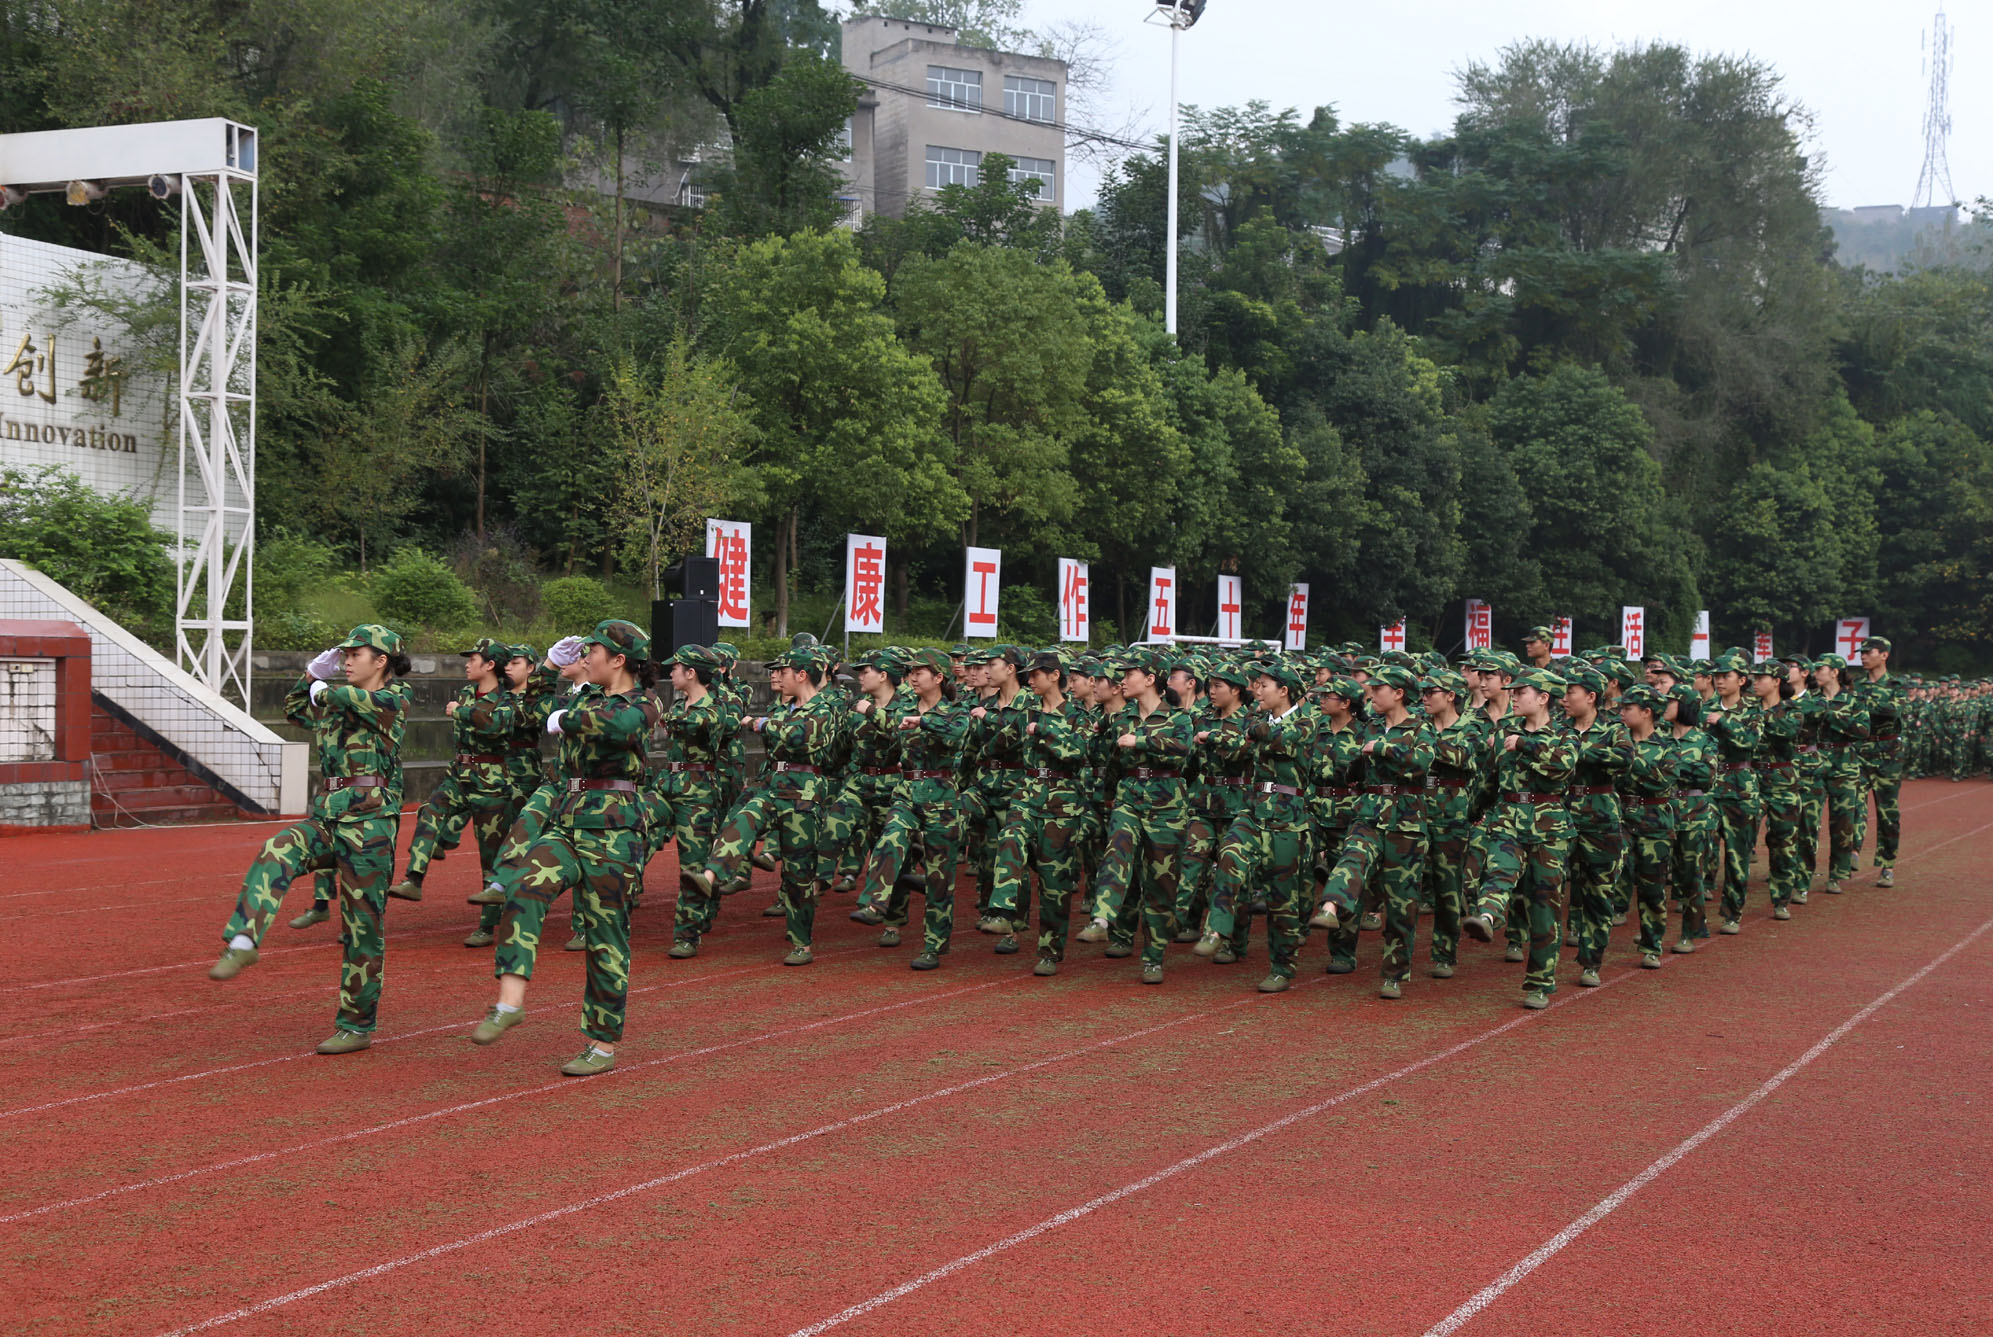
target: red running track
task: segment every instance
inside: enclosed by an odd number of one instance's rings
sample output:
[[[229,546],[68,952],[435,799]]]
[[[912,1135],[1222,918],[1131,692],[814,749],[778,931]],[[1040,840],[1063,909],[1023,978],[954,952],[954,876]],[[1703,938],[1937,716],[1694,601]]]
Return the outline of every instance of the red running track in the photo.
[[[489,954],[461,949],[474,868],[459,855],[441,865],[421,906],[393,905],[381,1041],[365,1055],[321,1060],[305,1051],[329,1029],[334,950],[328,928],[272,934],[264,961],[227,986],[203,978],[238,875],[261,832],[237,827],[6,840],[11,975],[0,987],[0,1142],[11,1154],[0,1202],[0,1331],[41,1333],[602,1331],[770,1333],[1166,1332],[1983,1334],[1993,1329],[1986,1103],[1992,1090],[1993,786],[1921,782],[1905,789],[1906,837],[1896,890],[1876,890],[1869,874],[1773,923],[1758,889],[1742,933],[1643,973],[1621,929],[1600,991],[1565,986],[1541,1015],[1515,1008],[1521,969],[1476,946],[1453,981],[1415,979],[1400,1003],[1372,997],[1373,938],[1357,976],[1323,978],[1319,940],[1304,957],[1304,986],[1276,999],[1252,994],[1260,963],[1216,968],[1174,948],[1162,989],[1085,948],[1050,982],[966,931],[941,971],[919,976],[827,902],[816,966],[784,971],[766,885],[730,901],[699,960],[668,962],[669,858],[654,863],[621,1069],[604,1079],[560,1080],[551,1067],[577,1047],[578,958],[550,952],[529,998],[529,1022],[486,1051],[462,1038],[490,997]]]

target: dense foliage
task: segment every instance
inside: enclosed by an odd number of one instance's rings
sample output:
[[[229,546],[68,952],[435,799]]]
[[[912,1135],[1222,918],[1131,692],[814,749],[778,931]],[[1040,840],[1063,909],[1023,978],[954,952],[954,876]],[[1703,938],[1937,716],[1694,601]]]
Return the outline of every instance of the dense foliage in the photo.
[[[543,615],[534,574],[595,577],[639,599],[714,512],[757,521],[756,600],[785,629],[839,583],[847,528],[891,540],[889,627],[908,636],[945,636],[965,542],[1003,547],[1020,633],[1047,634],[1055,558],[1092,559],[1100,630],[1136,633],[1147,567],[1174,563],[1198,623],[1218,572],[1245,575],[1251,629],[1272,629],[1288,581],[1312,583],[1316,639],[1360,635],[1407,616],[1416,641],[1457,644],[1460,599],[1490,599],[1503,637],[1556,613],[1575,616],[1581,642],[1605,638],[1622,603],[1645,604],[1666,643],[1684,642],[1695,609],[1714,608],[1719,644],[1768,627],[1783,645],[1820,643],[1830,618],[1868,612],[1914,662],[1985,661],[1993,648],[1993,293],[1983,224],[1897,275],[1836,264],[1805,120],[1765,63],[1656,45],[1608,51],[1523,42],[1460,72],[1458,120],[1436,138],[1255,106],[1190,112],[1184,137],[1181,340],[1161,332],[1165,176],[1159,152],[1125,158],[1093,208],[1060,221],[990,157],[981,183],[852,232],[833,227],[836,144],[858,89],[837,65],[835,20],[806,0],[0,0],[0,117],[10,130],[224,114],[261,128],[264,166],[261,524],[292,563],[305,543],[341,571],[453,569],[471,588],[421,604],[390,578],[404,615],[530,624]],[[172,214],[123,191],[85,210],[40,196],[0,220],[8,230],[144,256],[173,243]],[[988,40],[1021,41],[1008,0],[941,6]],[[697,160],[704,208],[659,203]],[[890,0],[892,13],[938,14],[925,0]],[[551,602],[603,606],[572,584]]]

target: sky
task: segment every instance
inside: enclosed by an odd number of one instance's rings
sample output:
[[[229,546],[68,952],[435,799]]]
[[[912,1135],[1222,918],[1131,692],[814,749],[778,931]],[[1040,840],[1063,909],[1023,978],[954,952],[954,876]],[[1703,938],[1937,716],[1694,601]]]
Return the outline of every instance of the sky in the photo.
[[[1811,154],[1825,159],[1824,202],[1833,207],[1911,203],[1923,158],[1922,122],[1929,92],[1920,43],[1938,9],[1937,0],[1675,0],[1667,4],[1618,0],[1398,0],[1382,5],[1318,0],[1211,0],[1201,21],[1181,38],[1180,101],[1212,108],[1263,99],[1277,109],[1333,104],[1342,123],[1384,122],[1423,136],[1452,124],[1453,72],[1471,60],[1492,61],[1506,43],[1532,37],[1613,46],[1665,39],[1699,52],[1750,53],[1781,71],[1787,92],[1816,116]],[[1953,0],[1946,8],[1954,50],[1948,159],[1955,196],[1964,203],[1993,192],[1993,77],[1993,0]],[[1149,134],[1165,129],[1169,97],[1169,33],[1143,21],[1153,7],[1142,0],[1025,0],[1027,26],[1080,17],[1108,27],[1120,40],[1113,105],[1125,115],[1141,111]],[[1076,161],[1069,166],[1068,208],[1091,204],[1098,176]]]

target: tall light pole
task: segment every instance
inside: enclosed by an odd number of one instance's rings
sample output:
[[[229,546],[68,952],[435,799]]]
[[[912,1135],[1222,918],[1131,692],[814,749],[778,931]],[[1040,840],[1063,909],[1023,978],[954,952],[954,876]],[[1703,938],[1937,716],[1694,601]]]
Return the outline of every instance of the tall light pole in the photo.
[[[1181,33],[1195,24],[1205,8],[1206,0],[1156,0],[1156,14],[1171,27],[1171,69],[1168,144],[1166,252],[1166,331],[1173,336],[1178,332],[1178,193],[1179,169],[1177,73]]]

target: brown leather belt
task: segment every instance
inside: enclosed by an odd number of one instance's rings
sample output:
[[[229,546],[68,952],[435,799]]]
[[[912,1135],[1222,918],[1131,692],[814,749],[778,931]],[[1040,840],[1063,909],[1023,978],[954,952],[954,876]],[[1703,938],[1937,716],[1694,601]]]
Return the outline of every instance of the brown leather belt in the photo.
[[[570,778],[567,782],[567,792],[571,794],[586,792],[609,792],[634,793],[637,789],[637,783],[626,779],[586,779]]]
[[[1355,785],[1319,785],[1315,786],[1315,792],[1319,795],[1335,798],[1343,798],[1356,796],[1360,791],[1360,787]]]
[[[1182,771],[1144,767],[1132,768],[1129,774],[1129,778],[1140,780],[1173,779],[1182,779]]]
[[[361,789],[381,787],[384,782],[381,777],[368,775],[352,777],[329,777],[324,781],[327,792],[334,792],[345,789]]]
[[[955,773],[949,770],[929,769],[903,769],[901,773],[903,778],[913,781],[926,780],[945,780],[954,781]]]
[[[1795,763],[1791,761],[1760,761],[1754,763],[1755,768],[1761,770],[1789,770],[1794,769]]]
[[[1900,733],[1890,733],[1888,734],[1878,734],[1874,735],[1871,741],[1878,742],[1893,742],[1898,741],[1900,737]]]
[[[1248,777],[1221,777],[1206,777],[1204,783],[1213,786],[1243,788],[1250,786],[1251,782]]]
[[[669,773],[676,774],[684,773],[707,774],[711,773],[716,769],[713,765],[706,763],[671,762],[666,764],[666,768]]]
[[[1674,796],[1671,794],[1658,796],[1634,795],[1622,796],[1622,802],[1628,805],[1643,807],[1654,807],[1663,805],[1671,802]]]
[[[1560,803],[1564,801],[1566,796],[1561,793],[1555,793],[1531,791],[1505,791],[1502,797],[1504,801],[1514,803],[1541,804]]]
[[[1613,794],[1617,791],[1610,785],[1586,785],[1584,786],[1573,786],[1569,791],[1569,795],[1573,797],[1586,796],[1601,796]]]
[[[455,764],[466,765],[503,764],[505,759],[503,755],[497,754],[482,754],[460,753],[455,755]]]
[[[1277,794],[1292,797],[1299,797],[1302,791],[1298,787],[1267,782],[1263,782],[1256,787],[1256,792],[1262,794]]]
[[[1470,781],[1465,777],[1443,777],[1428,775],[1428,788],[1437,788],[1458,789],[1465,788]]]
[[[1737,772],[1750,770],[1753,764],[1750,760],[1742,762],[1728,762],[1720,764],[1720,770],[1724,772]]]
[[[1412,796],[1422,793],[1421,789],[1398,785],[1366,785],[1362,791],[1367,795],[1372,795],[1389,797],[1404,796]]]
[[[866,765],[861,768],[861,774],[872,777],[891,776],[897,776],[901,774],[901,768],[894,766],[884,766]]]
[[[1073,772],[1051,767],[1033,767],[1026,766],[1013,768],[1032,778],[1053,781],[1071,780],[1077,778]]]
[[[794,773],[815,775],[822,773],[817,765],[775,761],[772,768],[775,773],[780,774]]]

